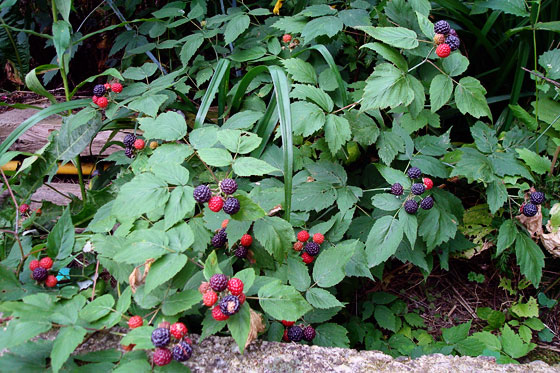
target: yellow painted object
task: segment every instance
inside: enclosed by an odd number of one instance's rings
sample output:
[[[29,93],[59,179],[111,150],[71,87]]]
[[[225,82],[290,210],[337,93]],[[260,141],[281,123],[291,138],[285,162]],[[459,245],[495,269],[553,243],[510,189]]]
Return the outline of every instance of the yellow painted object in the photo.
[[[58,175],[78,175],[77,169],[72,163],[68,163],[59,167],[57,171]],[[1,167],[3,171],[16,171],[22,162],[16,161],[11,161]],[[93,171],[95,169],[95,165],[91,163],[82,164],[82,173],[85,175],[90,175]]]

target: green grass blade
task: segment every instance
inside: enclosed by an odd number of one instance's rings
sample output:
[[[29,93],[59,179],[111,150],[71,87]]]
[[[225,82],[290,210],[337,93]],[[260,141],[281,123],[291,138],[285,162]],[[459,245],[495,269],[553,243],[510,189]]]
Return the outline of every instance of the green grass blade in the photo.
[[[262,139],[261,143],[258,148],[251,152],[251,156],[256,158],[260,158],[264,152],[264,151],[273,132],[279,119],[278,112],[276,109],[276,98],[275,93],[273,93],[266,111],[263,116],[257,123],[255,127],[255,133]]]
[[[10,134],[0,145],[0,155],[4,154],[17,139],[24,133],[36,124],[50,116],[61,112],[85,107],[91,103],[91,99],[81,99],[52,105],[38,112],[23,122],[13,131]]]
[[[34,92],[38,94],[47,98],[52,104],[56,104],[57,102],[55,97],[43,87],[37,76],[37,75],[48,71],[55,70],[59,69],[58,65],[45,64],[47,65],[41,65],[35,68],[28,73],[25,77],[25,83],[28,88]]]
[[[195,119],[194,128],[198,128],[202,126],[210,107],[214,97],[218,91],[222,80],[226,75],[229,70],[230,65],[230,61],[226,59],[221,59],[218,63],[215,72],[203,97],[198,111]]]
[[[226,72],[219,86],[218,97],[218,125],[221,126],[223,125],[223,119],[224,111],[226,103],[228,86],[229,80],[229,74],[230,70],[226,68]]]
[[[238,111],[244,98],[245,98],[245,93],[247,88],[253,79],[258,75],[268,70],[266,66],[257,66],[248,71],[241,80],[238,85],[231,103],[231,111],[234,113]]]

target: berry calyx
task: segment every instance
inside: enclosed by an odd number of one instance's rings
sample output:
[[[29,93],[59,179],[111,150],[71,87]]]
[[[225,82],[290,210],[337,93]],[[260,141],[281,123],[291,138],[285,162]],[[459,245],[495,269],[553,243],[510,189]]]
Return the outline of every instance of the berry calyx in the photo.
[[[316,333],[315,329],[311,326],[308,326],[303,329],[303,339],[310,342],[311,341],[315,338],[316,334]]]
[[[207,202],[212,198],[212,194],[210,188],[206,185],[200,185],[195,188],[193,192],[193,196],[196,202],[203,203]]]
[[[238,186],[236,181],[230,178],[227,178],[222,180],[219,184],[220,189],[223,193],[227,195],[231,195],[235,193],[237,190]]]
[[[48,270],[48,269],[52,268],[53,264],[53,260],[49,257],[43,257],[39,262],[40,267],[44,268]]]
[[[48,274],[46,269],[41,267],[37,267],[39,268],[34,269],[32,275],[34,280],[41,282],[47,279]]]
[[[32,271],[36,270],[35,269],[40,267],[40,265],[39,260],[32,260],[29,264],[29,269]]]
[[[29,205],[24,203],[19,206],[19,211],[21,214],[25,214],[26,213],[30,210],[30,206]]]
[[[447,44],[446,43],[439,45],[436,49],[436,54],[441,58],[445,58],[449,56],[451,52],[451,47]]]
[[[291,321],[283,320],[281,322],[284,326],[289,327],[293,326],[295,323],[295,321]]]
[[[302,340],[304,336],[302,328],[298,326],[293,326],[289,328],[288,327],[288,332],[287,334],[289,339],[294,342],[298,342]]]
[[[214,274],[210,279],[210,286],[214,291],[219,292],[220,292],[226,289],[228,285],[228,280],[226,275],[222,274]]]
[[[224,204],[223,200],[221,197],[217,196],[212,196],[208,202],[208,206],[211,211],[215,212],[219,212],[222,208]]]
[[[57,278],[53,275],[48,275],[45,281],[45,284],[46,286],[51,288],[57,285],[58,282]]]
[[[164,366],[169,364],[172,360],[172,354],[170,350],[166,348],[157,348],[154,353],[153,356],[153,363],[158,366]]]
[[[230,316],[226,315],[221,311],[220,306],[215,306],[212,310],[212,317],[217,321],[224,321],[228,319],[229,317]]]
[[[292,39],[292,38],[291,34],[284,34],[282,37],[282,41],[285,43],[289,43]]]
[[[219,304],[219,307],[221,311],[224,315],[230,316],[238,312],[240,307],[240,305],[239,298],[233,295],[228,295],[223,298],[222,299]]]
[[[302,242],[306,242],[309,238],[310,236],[308,232],[304,230],[298,232],[297,237],[298,241]]]
[[[247,234],[245,234],[241,237],[240,242],[240,244],[243,246],[247,246],[245,247],[251,246],[253,240],[251,235]]]
[[[210,290],[203,294],[203,303],[205,306],[210,307],[214,305],[217,301],[218,300],[218,296],[214,291]]]
[[[538,211],[538,209],[536,205],[532,203],[527,203],[523,205],[523,209],[522,213],[527,217],[532,217],[536,215]]]
[[[426,177],[422,179],[422,181],[424,185],[426,190],[430,190],[433,186],[434,185],[433,181],[429,178]]]
[[[321,245],[324,241],[324,235],[320,233],[315,233],[313,236],[313,241],[318,244]]]
[[[303,242],[299,241],[296,241],[293,246],[293,249],[298,252],[302,250],[304,245]]]
[[[228,282],[228,283],[227,287],[231,294],[236,296],[241,294],[242,293],[243,293],[244,284],[243,283],[240,279],[236,278],[231,278]]]
[[[434,38],[433,39],[434,43],[437,45],[443,44],[445,41],[445,35],[443,34],[435,34]]]
[[[421,177],[422,173],[420,169],[416,167],[411,167],[407,172],[408,177],[412,179],[416,179]]]
[[[133,146],[135,149],[140,150],[144,149],[145,145],[145,141],[142,139],[138,139],[134,142]]]
[[[122,92],[123,88],[122,84],[118,83],[115,83],[111,84],[111,90],[116,93],[118,93]]]
[[[168,345],[170,341],[170,332],[168,328],[162,327],[158,327],[152,332],[151,336],[151,340],[154,346],[157,347],[163,347]]]
[[[188,330],[184,323],[180,322],[176,322],[170,326],[170,334],[175,338],[180,340],[184,337],[185,337],[188,331]]]
[[[99,97],[96,103],[100,108],[106,108],[108,105],[108,101],[106,97]]]
[[[434,203],[434,199],[430,196],[428,196],[421,201],[420,206],[422,209],[427,210],[431,209],[433,207]]]
[[[223,207],[223,209],[227,214],[232,215],[236,214],[240,209],[240,204],[238,199],[234,197],[230,197],[224,202]]]
[[[391,194],[396,195],[394,196],[399,196],[403,195],[404,191],[404,190],[403,186],[399,183],[394,183],[391,187],[391,191],[390,189]]]
[[[143,320],[141,316],[137,315],[135,315],[130,318],[127,323],[130,329],[134,329],[143,326]]]
[[[189,343],[185,341],[182,341],[173,347],[172,352],[172,356],[174,360],[181,362],[187,361],[192,355],[192,348]]]
[[[414,200],[407,200],[404,204],[405,211],[410,214],[414,214],[417,212],[418,208],[418,202],[417,202]]]
[[[443,20],[440,20],[434,24],[434,32],[437,34],[441,34],[445,35],[449,34],[449,33],[451,29],[450,25],[447,21]]]
[[[530,198],[531,203],[535,205],[539,205],[545,202],[545,194],[537,191],[538,192],[535,192],[531,193]]]
[[[424,193],[426,188],[423,183],[414,183],[411,188],[411,192],[415,195],[420,195]]]
[[[314,257],[310,255],[306,252],[304,252],[301,256],[302,259],[305,264],[309,264],[313,262],[314,261]]]

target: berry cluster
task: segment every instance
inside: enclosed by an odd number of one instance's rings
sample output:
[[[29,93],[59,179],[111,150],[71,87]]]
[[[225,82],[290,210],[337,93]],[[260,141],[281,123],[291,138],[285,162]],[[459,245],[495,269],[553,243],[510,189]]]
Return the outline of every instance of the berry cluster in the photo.
[[[432,208],[434,204],[434,200],[432,196],[427,196],[422,199],[420,203],[415,200],[413,196],[420,196],[433,187],[433,182],[430,178],[424,177],[422,179],[422,183],[418,182],[412,184],[409,195],[404,203],[405,211],[410,214],[415,214],[420,206],[423,210],[428,210]],[[391,186],[390,193],[398,197],[404,195],[404,188],[400,183],[396,183]],[[423,175],[420,169],[416,167],[411,167],[407,172],[408,177],[413,180],[418,179]]]
[[[214,212],[218,212],[223,209],[227,214],[232,215],[236,214],[240,209],[240,204],[238,199],[230,195],[234,194],[237,190],[238,186],[236,181],[230,178],[226,178],[219,182],[218,189],[213,191],[212,191],[208,185],[200,185],[195,188],[193,192],[194,200],[200,203],[204,203],[208,202],[209,209]]]
[[[545,202],[546,198],[544,193],[538,191],[530,193],[530,202],[524,203],[521,207],[521,213],[527,217],[532,217],[536,215],[538,211],[538,206]]]
[[[32,213],[30,206],[26,203],[22,203],[24,204],[19,205],[19,213],[24,216],[30,216]],[[42,213],[41,208],[37,208],[35,211],[36,214],[39,215]]]
[[[92,99],[93,103],[99,105],[97,106],[103,109],[108,106],[108,98],[104,95],[111,91],[118,93],[122,92],[123,88],[122,84],[118,83],[119,82],[115,82],[110,84],[111,83],[99,84],[95,85],[93,89],[93,95]]]
[[[201,292],[203,296],[203,304],[208,307],[213,307],[212,314],[213,318],[218,321],[225,321],[231,316],[237,313],[244,302],[246,298],[243,292],[244,284],[240,279],[236,278],[229,279],[225,274],[215,274],[211,277],[209,282],[203,282],[199,287],[199,292]]]
[[[315,233],[312,238],[312,242],[306,242],[311,238],[308,232],[304,230],[297,233],[297,240],[293,246],[294,250],[299,252],[303,251],[301,256],[304,263],[309,264],[313,262],[315,258],[318,254],[320,250],[320,246],[324,241],[324,235],[320,233]]]
[[[304,340],[310,342],[314,339],[316,335],[316,331],[312,326],[296,325],[294,321],[290,321],[282,320],[282,324],[286,327],[284,331],[283,340],[287,342],[299,342],[303,339]]]
[[[241,238],[239,243],[237,247],[234,252],[234,255],[239,258],[246,258],[248,253],[248,249],[251,245],[253,240],[251,235],[247,234],[244,234]]]
[[[45,257],[39,260],[32,260],[29,264],[29,268],[32,272],[31,277],[36,281],[40,283],[44,282],[47,287],[52,287],[56,286],[58,281],[55,275],[48,275],[48,271],[52,268],[53,264],[53,260],[49,257]]]
[[[125,147],[125,155],[129,158],[133,158],[134,154],[134,150],[140,151],[140,150],[144,149],[145,145],[145,141],[141,138],[137,138],[134,134],[127,134],[123,140],[123,143]]]
[[[436,50],[436,54],[441,58],[445,58],[449,56],[451,52],[457,50],[460,45],[460,40],[455,30],[451,28],[448,22],[443,20],[440,20],[434,24],[434,32],[436,33],[433,39],[434,42],[437,46]]]
[[[158,326],[152,333],[151,340],[156,349],[153,355],[153,361],[156,366],[163,366],[169,364],[172,359],[181,362],[187,361],[192,355],[191,340],[186,336],[188,331],[187,327],[182,322],[177,322],[171,325],[167,322],[161,322]],[[173,346],[169,348],[169,344],[173,344]]]

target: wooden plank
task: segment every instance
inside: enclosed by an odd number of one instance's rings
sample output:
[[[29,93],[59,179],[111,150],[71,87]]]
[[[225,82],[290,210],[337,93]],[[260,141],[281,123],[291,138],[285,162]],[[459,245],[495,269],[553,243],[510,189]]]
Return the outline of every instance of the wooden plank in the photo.
[[[42,201],[46,201],[51,202],[57,205],[63,206],[67,205],[72,201],[61,194],[68,196],[71,194],[80,198],[81,200],[80,188],[78,183],[64,183],[56,182],[48,184],[53,187],[51,188],[44,185],[35,191],[31,198],[30,208],[36,209],[42,205]],[[14,208],[13,203],[6,189],[0,196],[0,205],[4,208]],[[2,188],[4,184],[0,184],[0,188]],[[61,193],[57,193],[53,188]],[[18,203],[22,203],[19,200]]]

